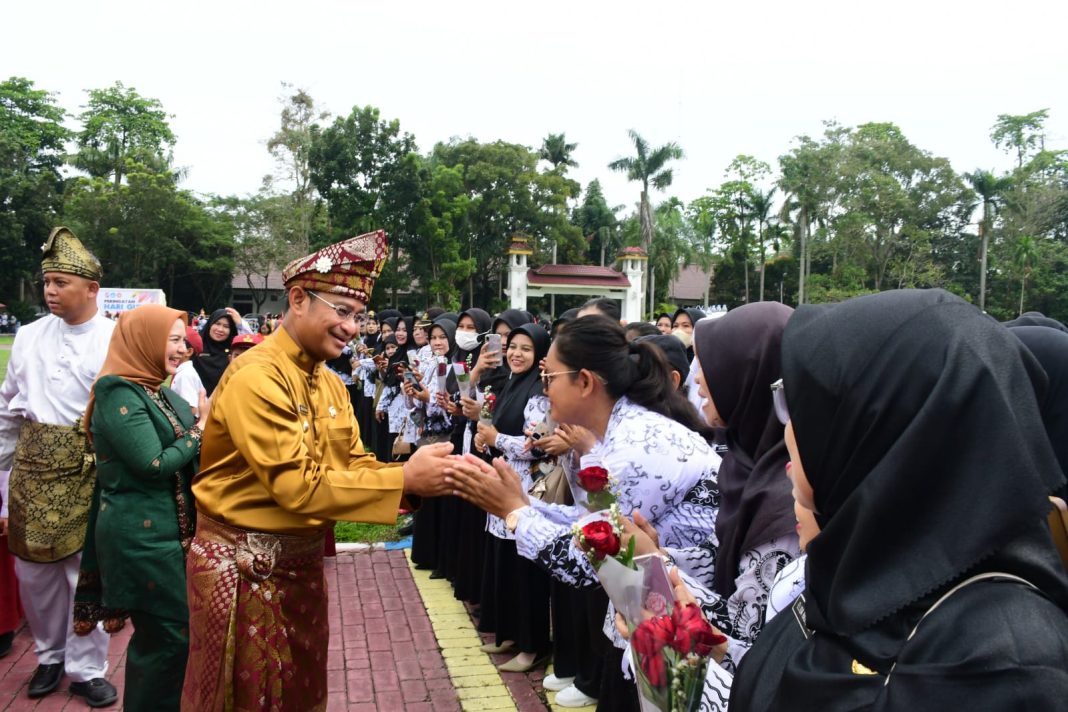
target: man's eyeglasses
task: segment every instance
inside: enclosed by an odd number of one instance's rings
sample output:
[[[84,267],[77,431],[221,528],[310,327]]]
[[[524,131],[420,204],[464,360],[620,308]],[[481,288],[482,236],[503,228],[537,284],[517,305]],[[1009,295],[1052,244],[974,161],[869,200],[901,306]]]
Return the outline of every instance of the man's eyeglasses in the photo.
[[[311,290],[306,290],[308,294],[322,302],[331,308],[342,321],[351,321],[355,324],[360,314],[354,310],[344,305],[335,304],[323,298]]]
[[[774,410],[779,421],[784,425],[790,420],[789,410],[788,412],[783,380],[781,378],[770,385],[772,393]]]
[[[578,373],[578,370],[567,370],[569,371],[546,372],[542,372],[540,375],[544,388],[548,389],[551,384],[552,378],[560,375],[564,375]]]

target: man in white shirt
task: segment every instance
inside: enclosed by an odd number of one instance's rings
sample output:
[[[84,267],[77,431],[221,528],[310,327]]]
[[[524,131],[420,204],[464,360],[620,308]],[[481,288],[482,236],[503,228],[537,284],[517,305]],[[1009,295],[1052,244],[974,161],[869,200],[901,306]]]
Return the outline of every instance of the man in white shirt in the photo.
[[[38,665],[27,690],[30,697],[42,697],[57,689],[65,670],[71,681],[71,693],[82,696],[93,708],[112,704],[117,698],[115,687],[105,680],[109,636],[99,627],[87,636],[75,636],[72,627],[72,611],[95,476],[95,462],[80,425],[93,383],[106,357],[114,323],[97,312],[97,294],[102,273],[100,263],[66,227],[55,228],[44,245],[42,265],[45,300],[51,314],[19,330],[13,345],[6,375],[0,390],[0,470],[12,469],[8,490],[3,492],[4,511],[0,511],[0,533],[8,534],[26,617],[35,642]]]

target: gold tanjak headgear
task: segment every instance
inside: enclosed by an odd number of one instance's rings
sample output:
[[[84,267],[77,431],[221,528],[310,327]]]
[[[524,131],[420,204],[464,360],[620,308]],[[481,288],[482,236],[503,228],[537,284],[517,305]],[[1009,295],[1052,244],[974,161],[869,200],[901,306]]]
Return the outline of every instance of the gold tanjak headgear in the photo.
[[[55,227],[42,247],[43,256],[41,266],[43,273],[52,272],[61,272],[75,275],[99,282],[103,276],[101,262],[82,243],[72,231],[65,227]]]
[[[341,295],[369,302],[375,281],[385,264],[387,253],[386,234],[384,230],[378,230],[330,245],[308,256],[295,260],[285,267],[281,274],[286,287],[299,286],[309,290]]]

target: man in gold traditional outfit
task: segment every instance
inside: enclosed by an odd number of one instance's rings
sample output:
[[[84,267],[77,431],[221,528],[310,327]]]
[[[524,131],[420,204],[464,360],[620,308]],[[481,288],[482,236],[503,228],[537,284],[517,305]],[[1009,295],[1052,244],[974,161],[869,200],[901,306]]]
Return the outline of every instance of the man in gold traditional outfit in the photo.
[[[404,494],[430,496],[448,493],[443,474],[449,463],[450,443],[422,448],[405,464],[382,464],[364,451],[348,393],[339,379],[325,368],[322,362],[337,357],[357,332],[355,317],[364,310],[387,253],[385,232],[377,231],[338,243],[288,265],[283,272],[289,307],[280,329],[228,366],[215,392],[203,439],[200,473],[193,486],[199,517],[187,564],[190,617],[190,653],[183,694],[183,710],[202,712],[221,709],[310,711],[326,709],[326,669],[329,634],[323,566],[324,533],[337,520],[394,523]]]
[[[67,227],[55,227],[43,246],[42,267],[45,299],[51,314],[18,330],[0,395],[0,470],[11,469],[10,491],[1,493],[10,518],[0,520],[0,531],[8,525],[10,550],[15,556],[21,596],[39,664],[28,686],[29,697],[46,696],[58,687],[65,671],[72,682],[71,691],[86,698],[91,707],[109,705],[118,697],[115,689],[105,678],[109,637],[99,627],[84,637],[73,635],[72,610],[96,473],[95,461],[80,425],[91,388],[106,355],[114,324],[97,311],[97,295],[102,272],[100,263]]]

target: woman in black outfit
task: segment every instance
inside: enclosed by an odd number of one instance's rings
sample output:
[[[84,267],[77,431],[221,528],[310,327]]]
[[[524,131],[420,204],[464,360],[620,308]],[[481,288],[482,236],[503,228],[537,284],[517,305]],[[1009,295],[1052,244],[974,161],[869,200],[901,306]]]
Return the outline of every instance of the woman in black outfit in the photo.
[[[902,290],[855,298],[840,304],[798,307],[783,337],[783,383],[790,419],[786,431],[795,499],[815,512],[822,531],[808,546],[806,589],[793,608],[771,620],[744,659],[730,687],[730,710],[1010,710],[1063,710],[1068,692],[1068,583],[1045,521],[1051,492],[1066,482],[1043,427],[1038,404],[1047,384],[1036,361],[1010,332],[959,298],[941,290]]]
[[[237,327],[235,321],[226,309],[219,309],[214,311],[200,329],[200,335],[203,342],[203,351],[193,359],[194,368],[200,377],[207,395],[210,398],[222,375],[229,364],[229,353],[231,341],[237,334]]]

